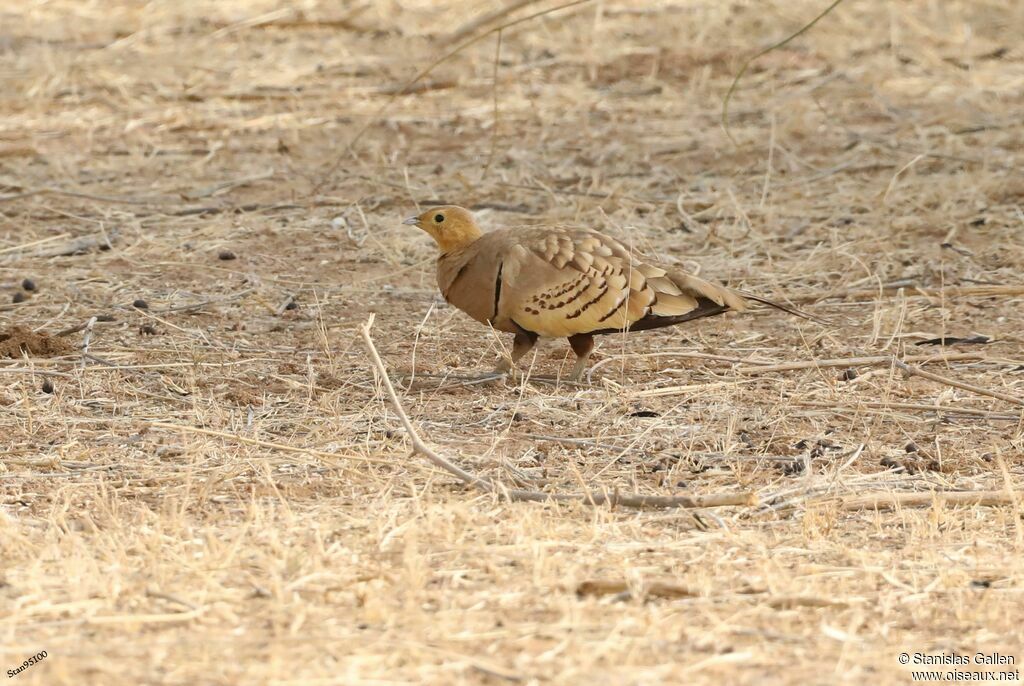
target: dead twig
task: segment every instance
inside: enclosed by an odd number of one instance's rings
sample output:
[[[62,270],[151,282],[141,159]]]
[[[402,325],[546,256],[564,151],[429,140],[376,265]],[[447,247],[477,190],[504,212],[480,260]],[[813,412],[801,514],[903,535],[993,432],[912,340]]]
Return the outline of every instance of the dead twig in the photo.
[[[450,37],[450,42],[457,43],[480,28],[493,22],[503,19],[512,13],[523,7],[537,2],[540,0],[512,0],[508,5],[498,8],[465,23],[456,30]]]
[[[748,492],[717,494],[702,496],[649,496],[634,494],[591,492],[579,494],[566,494],[514,489],[509,489],[502,485],[470,473],[434,451],[422,439],[406,413],[399,399],[370,333],[374,318],[372,314],[361,328],[361,334],[375,368],[380,376],[392,405],[412,443],[414,453],[422,456],[435,465],[454,475],[465,484],[513,501],[545,502],[550,501],[577,502],[594,506],[608,504],[634,508],[697,508],[740,505],[751,506],[756,505],[756,495]]]
[[[824,294],[819,293],[815,294],[796,295],[788,299],[795,303],[816,302],[832,299],[855,300],[863,298],[874,298],[889,294],[894,294],[904,288],[904,297],[936,297],[943,298],[972,296],[985,297],[1024,295],[1024,285],[1019,284],[1011,285],[1003,285],[997,284],[987,285],[934,288],[904,284],[883,286],[878,288],[842,289]]]
[[[234,294],[218,298],[214,298],[191,304],[170,307],[154,311],[158,314],[165,314],[169,313],[191,311],[201,309],[209,305],[220,304],[235,301],[241,299],[255,291],[255,288],[248,288]]]
[[[728,110],[732,95],[749,66],[756,60],[766,54],[784,46],[810,29],[837,7],[844,0],[834,0],[829,6],[808,23],[804,25],[799,29],[785,38],[763,49],[745,61],[736,75],[724,97],[721,114],[721,123],[728,138],[734,145],[738,145],[732,135],[728,125]]]
[[[54,337],[64,337],[84,330],[90,325],[89,322],[92,322],[94,326],[97,323],[104,323],[115,322],[116,320],[113,316],[100,314],[90,318],[90,319],[83,323],[72,327],[64,329],[54,334]]]
[[[272,177],[275,173],[273,168],[260,173],[243,177],[237,179],[220,182],[201,189],[180,193],[184,199],[194,201],[209,197],[258,181],[265,180]]]
[[[633,598],[634,590],[627,580],[610,580],[594,579],[581,582],[576,586],[576,594],[581,597],[615,595],[618,600],[627,600]],[[654,581],[647,584],[643,584],[636,590],[638,595],[643,597],[671,599],[700,597],[701,595],[697,590],[672,582]]]
[[[279,443],[244,437],[235,434],[197,427],[161,422],[148,422],[146,426],[150,428],[160,428],[216,437],[254,446],[273,449],[277,451],[311,456],[330,466],[349,471],[349,469],[338,462],[338,458],[358,462],[378,464],[393,464],[392,460],[353,455],[339,454],[288,445]]]
[[[960,408],[956,407],[921,403],[887,402],[860,402],[850,410],[857,410],[861,408],[884,410],[900,410],[934,412],[940,414],[958,415],[1005,421],[1019,421],[1021,416],[973,408]],[[835,402],[799,401],[793,403],[799,407],[826,408],[833,410],[838,409]]]
[[[913,367],[894,357],[891,362],[907,376],[916,376],[974,393],[1002,400],[1017,405],[1024,406],[1024,399],[1006,393],[959,381],[954,379],[929,372]]]
[[[891,355],[841,358],[836,358],[821,360],[807,360],[799,362],[760,366],[745,366],[737,367],[733,370],[738,373],[749,374],[759,374],[817,368],[865,366],[876,366],[888,364],[894,359]],[[907,356],[906,361],[924,364],[939,362],[974,360],[985,359],[985,356],[977,353],[955,353],[941,356],[931,355]]]
[[[935,504],[975,506],[997,506],[1014,504],[1014,495],[1005,490],[995,491],[941,491],[900,493],[896,492],[879,492],[838,501],[840,509],[845,511],[866,510],[890,510],[905,507],[925,507]],[[822,503],[836,502],[833,498],[815,502]]]
[[[379,121],[381,116],[395,100],[440,65],[474,44],[493,34],[542,16],[590,2],[590,0],[574,0],[498,25],[459,44],[431,62],[417,73],[396,92],[390,96],[352,137],[312,190],[311,195],[318,195],[320,191],[332,178],[346,157],[352,153],[356,145],[371,125]]]
[[[38,251],[34,256],[41,257],[47,257],[70,256],[92,251],[97,249],[101,250],[110,249],[118,237],[117,229],[104,233],[94,234],[81,237]]]
[[[21,251],[41,244],[63,239],[68,238],[69,234],[63,233],[58,235],[33,241],[26,243],[13,246],[10,246],[0,249],[0,254],[2,254]],[[0,198],[1,202],[4,198]]]
[[[89,352],[93,330],[93,328],[97,320],[97,316],[92,316],[86,323],[84,329],[83,343],[81,347],[82,353],[81,367],[85,368],[86,359],[90,357]]]

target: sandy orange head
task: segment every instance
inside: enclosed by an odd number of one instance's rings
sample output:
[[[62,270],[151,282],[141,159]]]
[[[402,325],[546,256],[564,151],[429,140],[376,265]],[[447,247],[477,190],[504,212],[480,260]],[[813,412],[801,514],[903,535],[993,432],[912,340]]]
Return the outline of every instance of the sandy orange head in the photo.
[[[451,205],[433,207],[418,215],[407,218],[403,223],[417,226],[429,234],[437,243],[442,253],[446,253],[467,246],[480,237],[482,233],[471,213],[463,207]]]

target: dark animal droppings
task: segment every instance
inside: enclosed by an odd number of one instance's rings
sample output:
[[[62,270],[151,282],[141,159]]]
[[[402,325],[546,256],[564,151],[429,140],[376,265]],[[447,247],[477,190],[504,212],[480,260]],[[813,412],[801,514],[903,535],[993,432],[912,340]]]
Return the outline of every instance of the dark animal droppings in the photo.
[[[218,253],[218,259],[225,261],[235,260],[237,257],[233,251],[227,250],[223,250]]]
[[[54,393],[54,387],[52,383],[49,379],[44,379],[42,383],[41,388],[42,392],[49,394]]]
[[[29,292],[36,291],[37,287],[34,281],[27,278],[22,281],[22,288],[26,291],[31,291]]]
[[[138,309],[148,309],[149,307],[148,303],[142,299],[136,299],[132,304],[132,306]]]
[[[23,302],[27,300],[27,296],[23,292],[19,291],[14,293],[12,300],[13,303],[19,303]]]

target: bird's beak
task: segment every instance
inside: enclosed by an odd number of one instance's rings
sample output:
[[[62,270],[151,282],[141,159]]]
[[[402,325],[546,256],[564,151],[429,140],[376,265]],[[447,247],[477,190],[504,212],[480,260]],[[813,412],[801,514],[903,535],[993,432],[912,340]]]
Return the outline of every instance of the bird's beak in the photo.
[[[420,218],[416,216],[412,216],[405,219],[402,223],[406,225],[413,225],[418,226],[420,223]]]

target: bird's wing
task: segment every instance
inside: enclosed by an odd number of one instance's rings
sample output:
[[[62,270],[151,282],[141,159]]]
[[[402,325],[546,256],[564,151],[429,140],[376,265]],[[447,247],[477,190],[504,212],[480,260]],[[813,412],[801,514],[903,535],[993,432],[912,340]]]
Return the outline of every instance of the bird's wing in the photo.
[[[490,246],[480,246],[499,255],[500,287],[495,287],[495,302],[499,320],[509,319],[518,327],[548,337],[557,337],[663,326],[732,309],[744,309],[743,297],[730,290],[677,269],[663,268],[632,252],[611,237],[587,229],[557,228],[507,229],[489,235]]]

